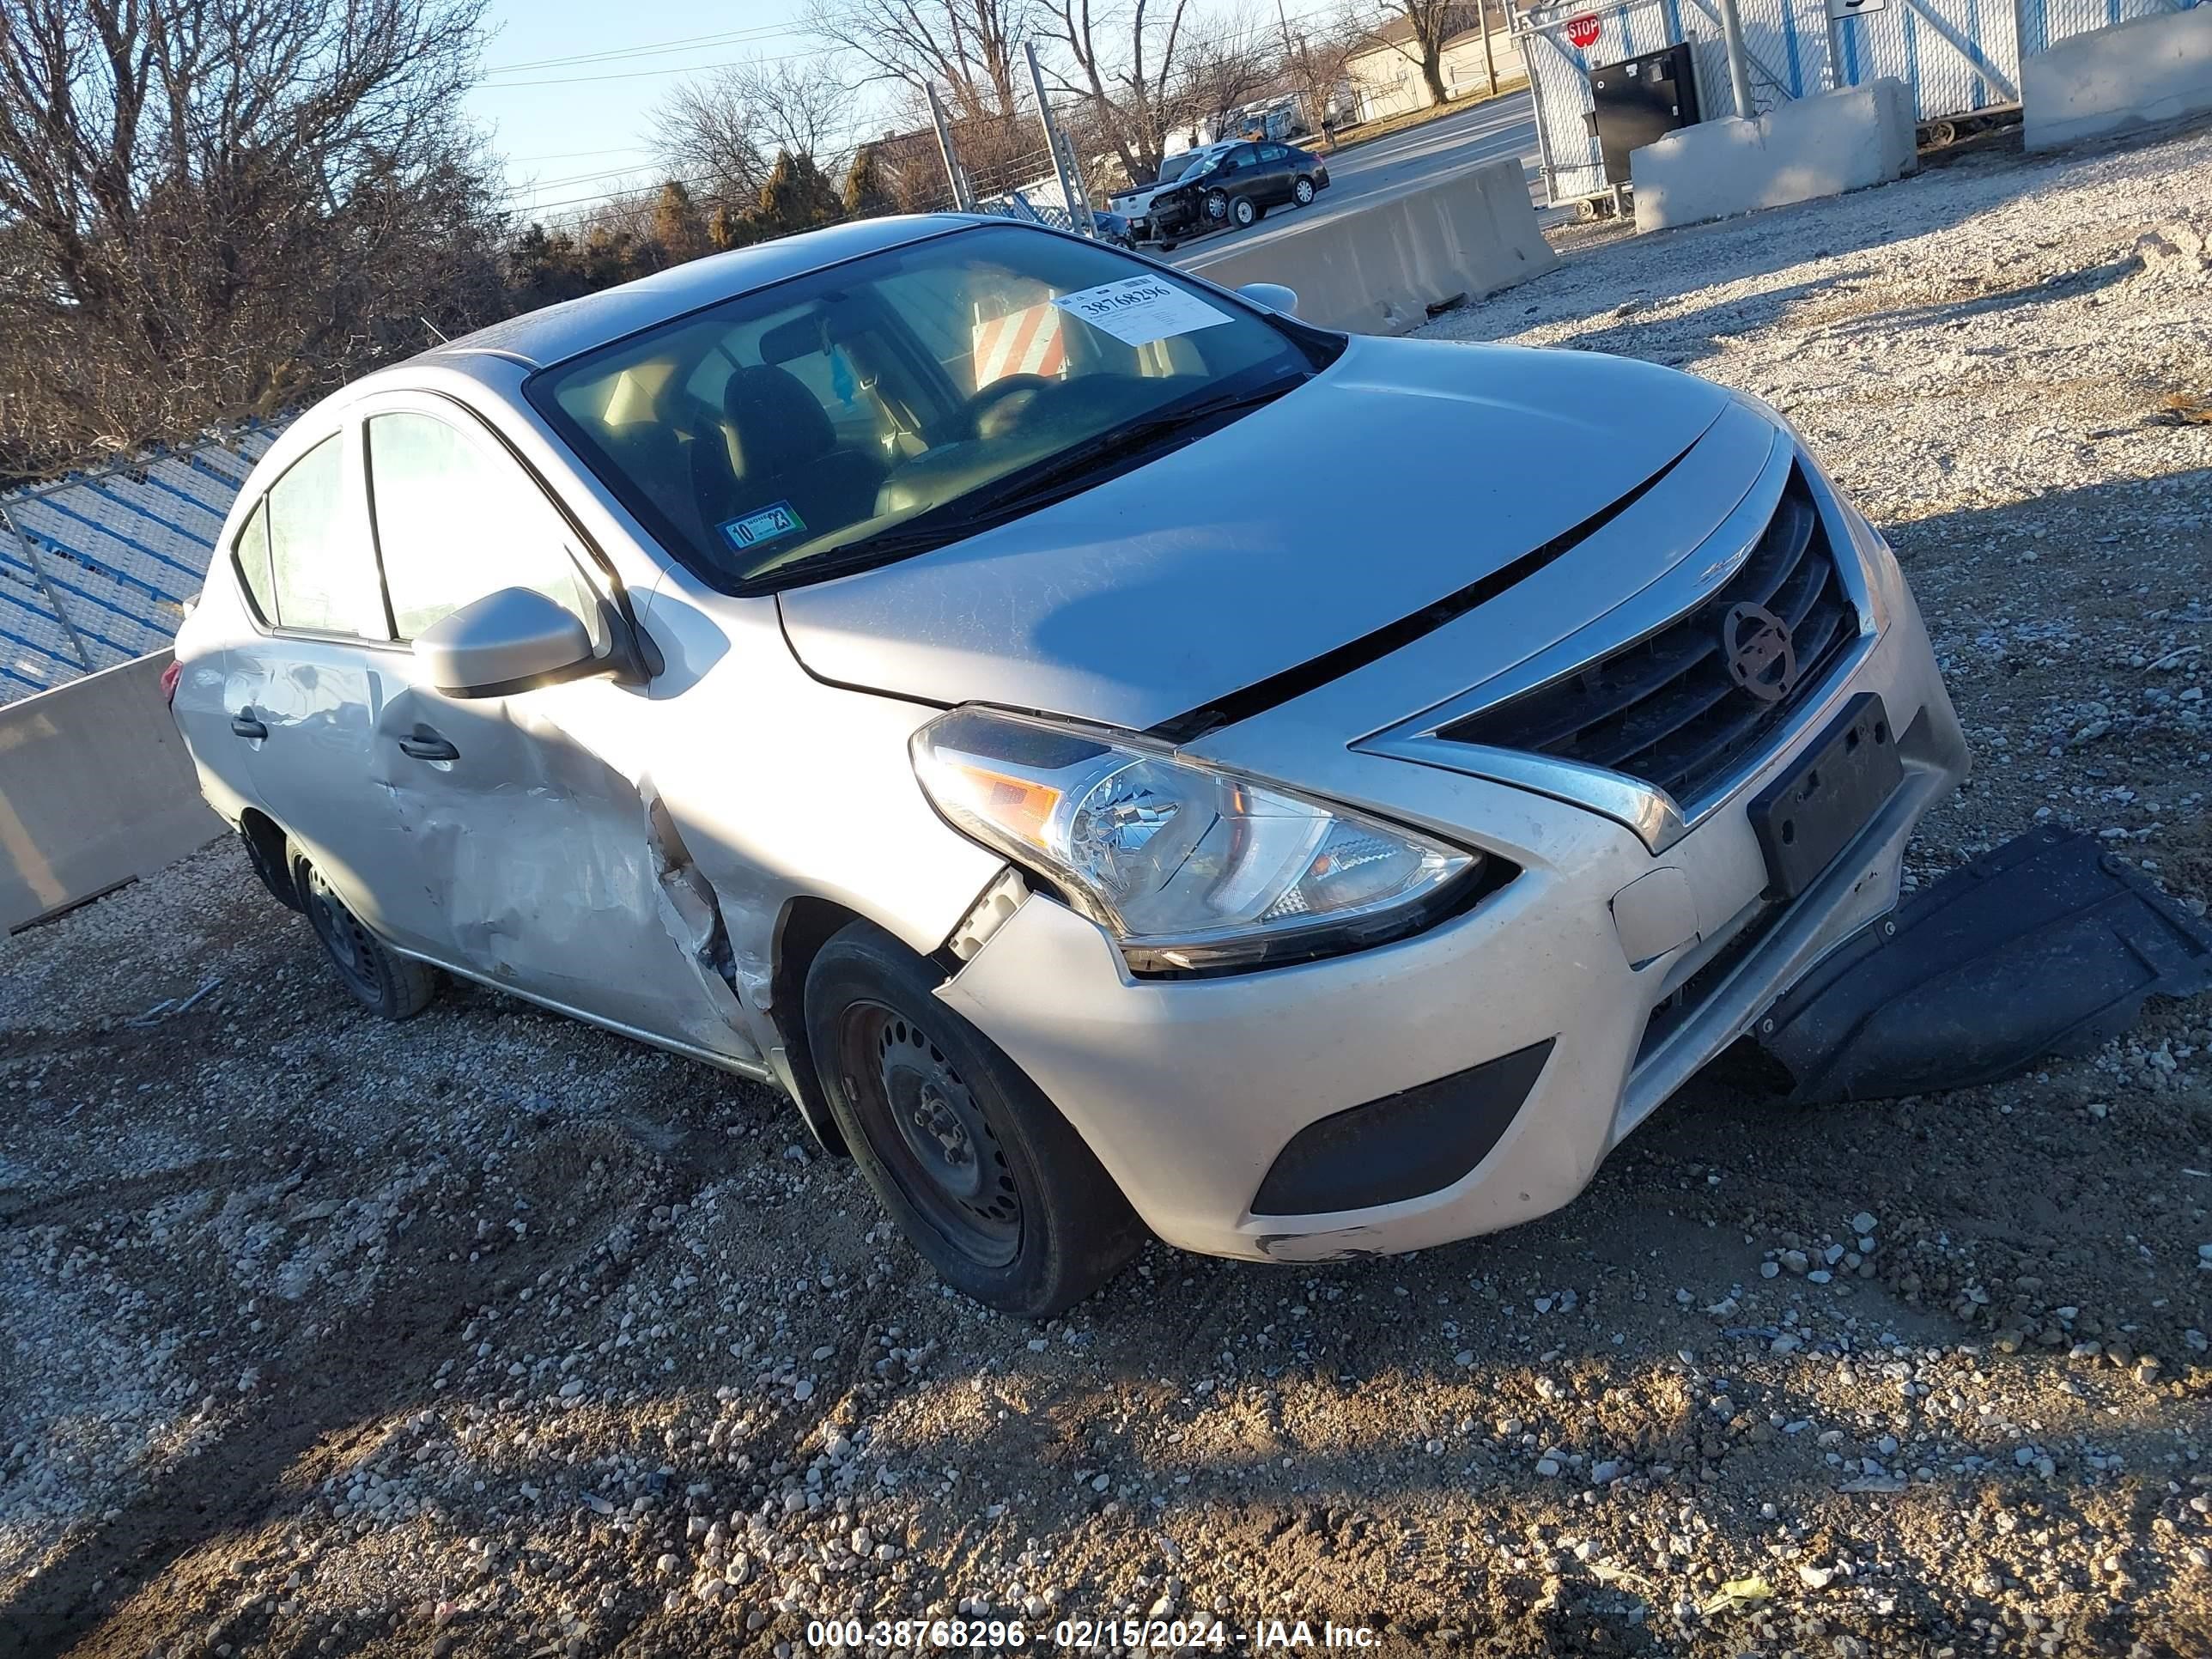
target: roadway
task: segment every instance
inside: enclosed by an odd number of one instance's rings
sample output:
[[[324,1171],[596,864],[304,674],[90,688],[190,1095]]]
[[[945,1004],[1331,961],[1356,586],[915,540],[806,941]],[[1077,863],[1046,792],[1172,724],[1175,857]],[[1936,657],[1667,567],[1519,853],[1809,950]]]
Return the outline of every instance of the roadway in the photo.
[[[1528,172],[1533,199],[1542,211],[1538,149],[1531,99],[1525,87],[1450,115],[1326,156],[1332,183],[1310,208],[1278,207],[1249,229],[1231,229],[1180,244],[1170,258],[1179,264],[1208,256],[1231,244],[1255,242],[1318,222],[1360,202],[1414,186],[1460,166],[1504,157],[1519,157]]]

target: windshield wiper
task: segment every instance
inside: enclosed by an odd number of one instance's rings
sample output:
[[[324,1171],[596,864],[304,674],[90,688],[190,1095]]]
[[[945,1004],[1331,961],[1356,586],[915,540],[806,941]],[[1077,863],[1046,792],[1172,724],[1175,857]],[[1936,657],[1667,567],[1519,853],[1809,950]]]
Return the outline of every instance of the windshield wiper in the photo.
[[[1221,395],[1141,416],[1067,448],[1012,476],[1001,489],[986,493],[976,511],[993,515],[1026,510],[1066,492],[1068,485],[1111,462],[1153,446],[1164,437],[1222,415],[1271,402],[1304,383],[1307,375],[1297,374],[1269,381],[1262,386]]]
[[[1303,373],[1272,379],[1262,386],[1163,410],[1124,423],[1014,473],[999,489],[988,488],[923,514],[908,523],[783,563],[739,582],[732,591],[739,595],[813,583],[931,550],[1074,493],[1088,476],[1115,460],[1151,447],[1173,433],[1229,413],[1273,401],[1310,378]]]
[[[738,597],[778,591],[783,587],[811,584],[930,550],[969,532],[969,527],[947,525],[919,528],[906,525],[831,546],[817,554],[775,564],[739,580],[730,591]]]

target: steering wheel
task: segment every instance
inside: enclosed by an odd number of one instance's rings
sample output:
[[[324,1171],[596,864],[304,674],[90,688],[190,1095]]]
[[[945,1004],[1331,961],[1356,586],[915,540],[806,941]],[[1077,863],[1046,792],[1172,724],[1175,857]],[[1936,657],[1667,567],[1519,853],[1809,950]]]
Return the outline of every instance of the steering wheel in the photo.
[[[1007,399],[1020,394],[1033,394],[1059,384],[1049,377],[1032,373],[1018,373],[1002,377],[977,390],[968,401],[965,412],[968,421],[979,437],[991,435],[984,431],[985,417]]]

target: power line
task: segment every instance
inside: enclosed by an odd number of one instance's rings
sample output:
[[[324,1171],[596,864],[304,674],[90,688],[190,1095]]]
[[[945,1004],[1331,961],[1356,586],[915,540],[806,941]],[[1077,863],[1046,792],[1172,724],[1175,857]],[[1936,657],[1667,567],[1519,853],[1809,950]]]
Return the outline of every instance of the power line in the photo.
[[[640,144],[613,146],[580,151],[543,154],[526,157],[504,157],[510,165],[522,165],[532,162],[577,159],[585,159],[624,153],[649,153],[649,146]]]
[[[639,189],[654,189],[669,178],[651,159],[631,165],[513,186],[505,199],[511,204],[539,191],[552,190],[601,179],[618,179],[638,174],[653,175]],[[842,149],[849,143],[866,143],[885,136],[884,122],[876,118],[864,118],[842,127],[823,131],[819,137],[825,149]],[[595,195],[574,199],[582,202],[595,201],[623,188],[617,185]],[[570,203],[541,204],[528,210],[535,213]],[[688,189],[699,188],[689,181],[678,179]]]
[[[798,32],[787,25],[762,25],[662,42],[611,48],[498,65],[487,69],[484,73],[490,76],[646,56],[729,44],[748,39],[774,38]]]
[[[614,179],[654,169],[653,161],[647,159],[627,165],[548,179],[535,180],[513,187],[508,193],[510,199],[535,192],[583,184],[602,179]]]
[[[533,87],[559,86],[678,75],[707,73],[716,70],[789,62],[832,56],[843,49],[836,47],[827,47],[802,52],[694,65],[678,65],[589,76],[556,77],[520,82],[486,82],[483,89],[495,91]]]

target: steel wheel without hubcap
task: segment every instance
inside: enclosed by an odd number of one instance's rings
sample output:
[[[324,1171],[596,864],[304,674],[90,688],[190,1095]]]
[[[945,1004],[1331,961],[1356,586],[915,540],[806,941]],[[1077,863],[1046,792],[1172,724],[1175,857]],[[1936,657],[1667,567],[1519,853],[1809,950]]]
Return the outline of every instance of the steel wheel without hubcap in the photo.
[[[376,940],[331,889],[319,871],[308,865],[304,889],[308,919],[333,963],[355,994],[365,1002],[375,1004],[381,990],[373,966]]]
[[[1241,228],[1248,228],[1255,222],[1258,216],[1256,206],[1247,198],[1238,198],[1231,205],[1231,216],[1236,225]]]
[[[437,988],[437,975],[429,966],[392,951],[357,918],[309,860],[295,850],[289,854],[293,888],[318,939],[349,992],[371,1012],[394,1021],[410,1018],[430,1002]]]
[[[1143,1231],[1121,1194],[1082,1139],[1018,1065],[938,996],[944,969],[878,927],[856,920],[830,938],[808,967],[803,999],[806,1055],[837,1131],[886,1210],[947,1285],[996,1309],[1030,1318],[1048,1317],[1091,1291],[1136,1249]]]
[[[1019,1249],[1023,1221],[1019,1195],[998,1138],[955,1066],[919,1025],[880,1003],[860,1002],[846,1008],[842,1023],[840,1062],[850,1100],[901,1190],[929,1224],[978,1265],[999,1267],[1012,1261]]]

